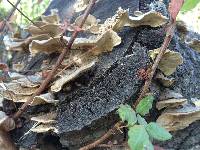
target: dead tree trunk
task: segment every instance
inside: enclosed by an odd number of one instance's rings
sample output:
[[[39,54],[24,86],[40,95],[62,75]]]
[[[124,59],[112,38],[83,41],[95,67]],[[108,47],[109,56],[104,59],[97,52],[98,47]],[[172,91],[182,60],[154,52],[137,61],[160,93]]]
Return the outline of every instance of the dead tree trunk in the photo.
[[[137,76],[137,72],[140,68],[144,68],[150,64],[150,61],[148,57],[148,50],[151,50],[160,47],[163,41],[165,34],[165,30],[162,28],[152,28],[143,26],[145,27],[133,28],[124,28],[119,34],[122,38],[122,44],[114,48],[112,52],[103,55],[99,58],[99,62],[90,70],[71,83],[71,91],[61,91],[56,95],[59,100],[57,123],[59,131],[59,138],[58,138],[63,146],[72,149],[76,149],[79,147],[96,139],[104,133],[119,119],[116,114],[115,111],[120,104],[125,103],[132,103],[136,99],[143,84],[143,81]],[[197,97],[200,90],[200,55],[186,45],[179,41],[178,35],[175,36],[169,48],[181,53],[184,59],[184,62],[173,75],[177,80],[171,89],[181,93],[184,97],[189,98]],[[129,10],[132,15],[134,11],[138,10],[145,11],[149,10],[148,5],[151,0],[147,1],[141,0],[99,0],[95,7],[91,13],[103,22],[107,18],[113,16],[119,7]],[[172,140],[161,144],[165,149],[199,149],[200,145],[200,139],[198,133],[200,130],[198,121],[182,131],[175,132]],[[73,12],[72,6],[75,0],[53,0],[45,13],[49,15],[50,9],[58,9],[62,20],[67,19],[73,20],[73,19],[80,14]],[[26,69],[29,70],[39,68],[43,60],[50,56],[40,54],[25,63],[27,64]],[[19,143],[25,147],[28,147],[36,141],[37,137],[34,133],[19,141]],[[15,55],[12,62],[15,63],[26,60],[28,60],[23,58],[29,56],[26,52],[23,56],[21,53]],[[152,87],[152,91],[159,96],[159,93],[163,88],[155,81]],[[154,6],[157,10],[167,15],[166,6]],[[31,124],[28,124],[21,129],[18,129],[19,137],[24,133]],[[151,114],[151,119],[155,119],[159,112],[155,111]],[[55,56],[51,56],[53,61],[55,60]]]

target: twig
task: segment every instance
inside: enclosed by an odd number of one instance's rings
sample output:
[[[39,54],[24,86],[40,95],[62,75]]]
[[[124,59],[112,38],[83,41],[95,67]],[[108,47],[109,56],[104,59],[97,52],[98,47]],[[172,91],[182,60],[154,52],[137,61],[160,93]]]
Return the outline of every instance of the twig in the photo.
[[[148,76],[148,79],[146,80],[139,97],[138,98],[135,102],[133,106],[134,109],[139,103],[141,99],[145,96],[148,91],[150,86],[155,72],[162,57],[170,43],[174,33],[175,23],[174,21],[173,23],[171,23],[167,29],[165,38],[163,43],[157,56],[151,69],[151,71]]]
[[[79,149],[80,150],[88,150],[93,148],[97,146],[103,142],[107,139],[117,131],[119,126],[123,123],[119,122],[115,124],[113,128],[109,129],[109,131],[107,132],[100,138],[94,142]]]
[[[122,143],[124,144],[99,144],[98,147],[101,148],[114,148],[112,149],[117,148],[115,149],[124,148],[128,148],[128,144],[126,143]]]
[[[68,43],[66,48],[64,48],[57,61],[50,73],[49,73],[47,77],[42,83],[35,93],[22,105],[18,111],[18,112],[15,113],[13,117],[15,119],[19,118],[24,111],[26,111],[26,110],[33,100],[34,97],[40,94],[44,91],[46,87],[50,82],[51,80],[54,76],[58,68],[62,62],[65,57],[66,54],[68,50],[70,50],[73,43],[79,32],[75,30],[70,39]],[[96,1],[97,0],[91,0],[89,5],[85,11],[83,15],[83,19],[80,24],[79,26],[81,29],[86,20],[90,12]]]
[[[0,32],[3,32],[6,25],[6,22],[10,20],[10,19],[14,13],[17,7],[21,0],[18,0],[14,6],[16,6],[12,8],[9,14],[3,22],[2,26],[1,27]]]

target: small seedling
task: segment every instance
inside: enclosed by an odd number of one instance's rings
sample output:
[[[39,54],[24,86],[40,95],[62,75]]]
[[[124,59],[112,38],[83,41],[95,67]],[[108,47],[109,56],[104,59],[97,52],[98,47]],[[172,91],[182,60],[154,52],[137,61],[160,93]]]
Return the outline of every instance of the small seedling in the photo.
[[[147,123],[147,121],[141,116],[144,116],[149,113],[149,111],[152,107],[152,105],[154,98],[151,94],[142,99],[138,105],[136,107],[136,111],[133,110],[130,105],[124,104],[126,105],[120,105],[119,109],[117,111],[122,121],[127,123],[128,131],[128,144],[131,150],[154,150],[154,148],[152,142],[153,139],[160,141],[164,141],[168,140],[172,138],[171,134],[165,129],[158,124],[154,122]]]

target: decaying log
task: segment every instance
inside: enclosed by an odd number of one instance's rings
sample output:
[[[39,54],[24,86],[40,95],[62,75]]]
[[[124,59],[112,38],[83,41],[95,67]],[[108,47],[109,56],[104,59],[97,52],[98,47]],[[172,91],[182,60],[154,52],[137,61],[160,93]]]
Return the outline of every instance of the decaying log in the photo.
[[[165,34],[165,28],[152,28],[143,26],[138,28],[124,28],[119,34],[122,39],[122,44],[114,48],[112,52],[101,55],[97,64],[91,69],[72,82],[70,83],[71,89],[67,91],[61,90],[56,96],[59,101],[58,110],[57,125],[59,133],[60,141],[63,146],[73,150],[93,141],[99,137],[104,133],[119,119],[115,112],[119,104],[124,103],[132,103],[137,97],[144,82],[137,77],[137,71],[141,68],[145,68],[150,64],[150,60],[148,56],[148,50],[151,50],[160,47],[163,41]],[[200,55],[192,49],[180,41],[176,33],[169,48],[182,54],[184,62],[172,76],[176,80],[171,89],[181,93],[187,99],[198,97],[198,93],[200,92],[200,76],[198,72],[200,71]],[[104,22],[106,18],[113,16],[118,8],[128,9],[129,7],[130,14],[139,9],[148,9],[147,1],[139,0],[99,0],[92,12],[94,16]],[[193,149],[200,147],[200,137],[195,133],[200,132],[199,123],[198,121],[182,131],[174,132],[174,137],[171,141],[159,144],[166,149]],[[74,0],[64,1],[66,0],[53,0],[45,14],[49,14],[51,9],[57,8],[62,19],[69,19],[73,20],[81,13],[75,13],[72,8]],[[50,57],[53,63],[55,59],[55,55],[51,55],[39,54],[28,61],[24,58],[30,55],[25,53],[23,59],[27,61],[26,64],[25,70],[30,70],[39,69],[42,61]],[[32,133],[18,142],[23,147],[30,147],[39,137]],[[14,138],[16,139],[20,138],[27,130],[27,127],[31,127],[32,123],[28,123],[22,128],[17,131],[20,134]],[[164,88],[155,82],[152,87],[152,91],[157,95]],[[13,59],[13,63],[23,62],[21,54],[16,54]],[[157,112],[153,112],[152,118],[155,119],[158,114]],[[159,11],[163,12],[166,8],[156,7]],[[39,109],[49,109],[49,105]],[[192,136],[196,140],[192,141]],[[24,72],[30,74],[30,72],[26,71]],[[183,143],[186,139],[187,143]]]

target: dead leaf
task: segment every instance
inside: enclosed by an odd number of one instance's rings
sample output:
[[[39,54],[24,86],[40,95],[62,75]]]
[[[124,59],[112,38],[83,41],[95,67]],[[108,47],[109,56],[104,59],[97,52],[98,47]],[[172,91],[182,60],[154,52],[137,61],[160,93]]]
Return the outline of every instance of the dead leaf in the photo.
[[[200,119],[200,107],[196,107],[192,105],[188,104],[185,104],[182,108],[176,109],[168,109],[161,114],[162,115],[158,117],[157,122],[158,123],[169,131],[174,131],[186,128],[187,127],[193,122]]]
[[[156,104],[156,108],[159,110],[163,109],[164,108],[175,108],[184,104],[185,103],[187,103],[187,99],[168,99],[166,100],[162,100],[157,102]]]
[[[168,76],[175,72],[176,69],[179,64],[180,66],[183,62],[183,59],[180,53],[173,51],[172,51],[168,49],[163,56],[160,61],[158,65],[158,69],[159,69],[167,76]],[[161,49],[154,49],[156,50],[151,50],[150,49],[149,54],[153,61],[156,57],[160,50]]]

